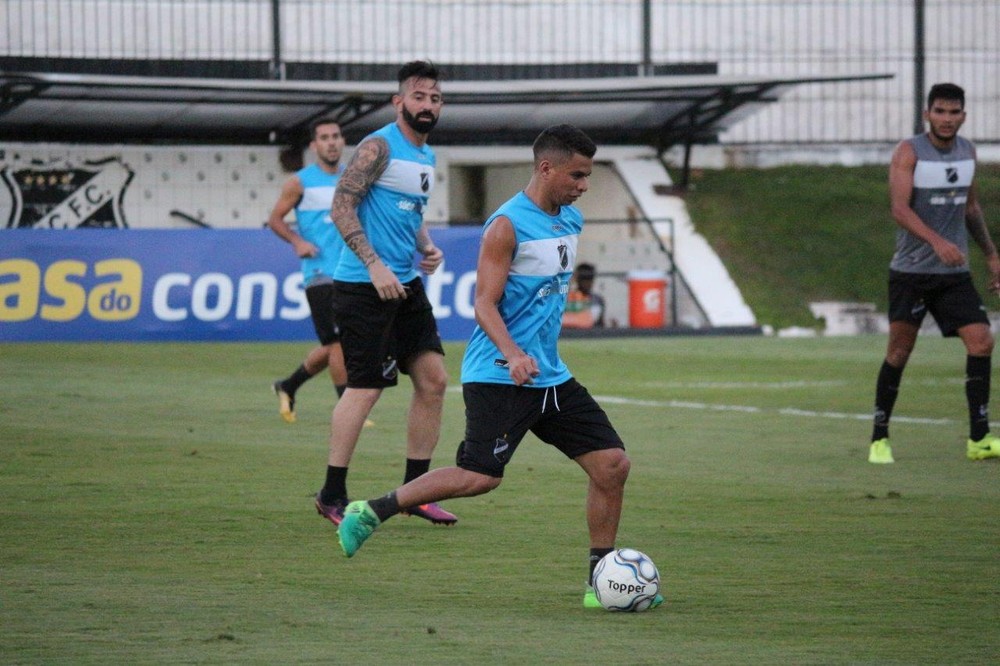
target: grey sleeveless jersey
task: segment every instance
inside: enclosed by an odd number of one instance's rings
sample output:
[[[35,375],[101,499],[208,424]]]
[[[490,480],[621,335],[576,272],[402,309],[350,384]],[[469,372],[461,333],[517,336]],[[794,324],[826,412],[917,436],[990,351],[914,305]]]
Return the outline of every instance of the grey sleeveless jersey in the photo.
[[[958,136],[948,153],[936,149],[925,133],[907,140],[915,151],[917,160],[913,176],[913,190],[909,204],[924,223],[945,239],[955,244],[963,253],[968,254],[968,237],[965,225],[965,206],[975,170],[974,144]],[[960,273],[969,271],[968,265],[956,267],[944,265],[929,245],[901,227],[897,231],[895,252],[889,265],[892,270],[911,273]]]

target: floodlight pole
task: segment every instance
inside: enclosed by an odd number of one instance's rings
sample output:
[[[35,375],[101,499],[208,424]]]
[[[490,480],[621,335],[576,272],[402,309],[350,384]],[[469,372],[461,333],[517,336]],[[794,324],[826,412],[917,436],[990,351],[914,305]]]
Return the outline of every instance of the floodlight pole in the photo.
[[[914,0],[914,134],[918,135],[924,132],[923,112],[925,80],[925,0]]]

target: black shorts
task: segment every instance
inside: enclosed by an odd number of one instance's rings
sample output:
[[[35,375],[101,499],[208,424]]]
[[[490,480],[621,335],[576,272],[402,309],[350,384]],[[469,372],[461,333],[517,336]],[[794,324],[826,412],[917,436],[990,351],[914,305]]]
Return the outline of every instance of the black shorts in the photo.
[[[929,311],[944,336],[956,336],[958,328],[976,323],[990,324],[985,308],[969,273],[935,274],[921,274],[890,271],[889,282],[889,322],[904,321],[919,327]]]
[[[408,373],[408,363],[418,352],[431,351],[445,355],[432,309],[420,277],[404,285],[410,293],[405,300],[382,301],[372,283],[335,282],[335,312],[341,331],[341,341],[348,378],[347,386],[353,388],[383,388],[397,385],[398,372]]]
[[[332,282],[312,286],[305,289],[305,293],[310,309],[312,321],[317,337],[323,346],[339,342],[341,335],[334,310],[334,286]]]
[[[466,411],[466,434],[457,452],[456,463],[460,468],[498,478],[503,476],[505,468],[525,434],[530,431],[543,441],[554,446],[571,459],[592,451],[620,448],[624,450],[624,444],[603,410],[584,387],[573,378],[558,386],[542,388],[486,383],[463,383],[463,394]]]

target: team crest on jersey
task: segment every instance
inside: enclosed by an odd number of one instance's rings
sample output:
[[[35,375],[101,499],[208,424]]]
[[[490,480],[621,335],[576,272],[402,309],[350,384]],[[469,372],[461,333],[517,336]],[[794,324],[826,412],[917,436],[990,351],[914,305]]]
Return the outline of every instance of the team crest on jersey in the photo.
[[[425,193],[429,191],[430,187],[430,174],[426,172],[422,172],[420,175],[420,179],[421,189]]]
[[[4,168],[0,175],[10,194],[13,205],[6,226],[12,228],[127,228],[122,208],[124,194],[134,174],[118,157],[95,161],[86,161],[77,166],[69,164]]]
[[[959,177],[958,170],[953,167],[946,167],[946,178],[947,182],[952,183],[957,182]]]
[[[560,266],[562,270],[566,270],[568,268],[569,264],[568,248],[566,244],[560,243],[558,247]]]

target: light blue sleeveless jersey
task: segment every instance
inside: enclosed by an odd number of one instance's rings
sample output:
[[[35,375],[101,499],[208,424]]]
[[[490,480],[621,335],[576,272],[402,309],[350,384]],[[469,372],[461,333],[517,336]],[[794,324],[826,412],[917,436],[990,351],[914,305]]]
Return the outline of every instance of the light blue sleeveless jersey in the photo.
[[[359,206],[358,215],[368,240],[380,258],[393,272],[401,282],[406,283],[416,278],[418,274],[414,266],[414,253],[416,249],[416,234],[423,222],[423,212],[433,187],[436,161],[434,151],[428,146],[416,147],[407,140],[394,122],[365,137],[381,137],[387,142],[389,150],[389,163],[379,178],[371,187]],[[334,276],[337,281],[358,283],[371,281],[368,271],[354,253],[349,250],[343,252]]]
[[[533,380],[532,387],[543,388],[558,385],[571,378],[571,373],[559,356],[557,345],[580,233],[584,222],[582,214],[574,206],[563,206],[557,215],[551,216],[540,209],[522,191],[501,206],[486,222],[486,229],[498,215],[511,219],[517,244],[503,295],[498,305],[500,313],[513,339],[523,351],[536,359],[541,374]],[[461,374],[462,383],[477,382],[513,384],[503,356],[481,327],[476,326],[464,355]]]
[[[340,173],[330,175],[315,163],[300,170],[296,173],[303,187],[303,194],[295,209],[296,220],[299,235],[321,250],[316,257],[301,258],[301,267],[305,287],[325,282],[331,282],[344,246],[342,238],[330,216],[330,210],[336,185],[340,177]]]

